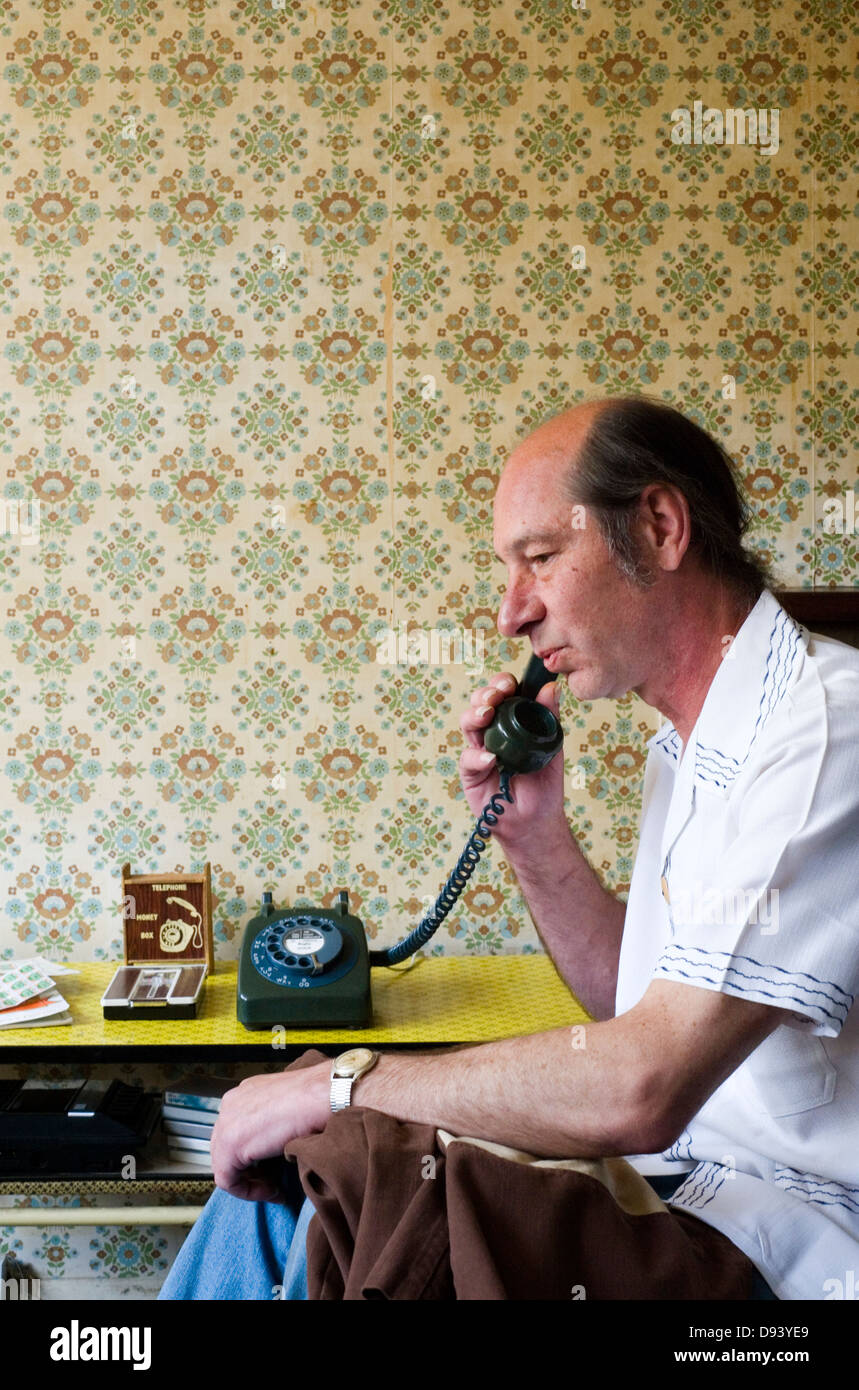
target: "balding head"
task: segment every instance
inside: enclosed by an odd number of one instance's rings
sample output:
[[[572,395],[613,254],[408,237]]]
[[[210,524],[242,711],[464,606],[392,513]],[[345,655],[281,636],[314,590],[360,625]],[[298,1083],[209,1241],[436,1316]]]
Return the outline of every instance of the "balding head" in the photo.
[[[569,527],[571,514],[570,479],[576,459],[591,431],[594,422],[604,405],[600,401],[582,403],[545,421],[515,447],[509,457],[496,490],[495,507],[496,517],[517,518],[523,523],[519,536],[512,539],[523,542],[533,534],[533,508],[535,499],[539,499],[541,518],[545,523],[540,534]],[[527,533],[524,528],[526,515],[530,518]]]
[[[536,489],[555,519],[574,508],[592,517],[621,573],[634,584],[649,585],[656,578],[652,564],[639,544],[640,502],[650,488],[668,488],[681,498],[690,518],[687,566],[700,566],[712,579],[752,598],[774,582],[763,557],[742,547],[742,537],[751,517],[737,485],[732,463],[722,446],[695,422],[664,402],[642,396],[606,397],[582,403],[546,420],[513,449],[499,484],[495,500],[508,508]]]
[[[509,475],[510,481],[517,480],[524,470],[534,476],[534,469],[544,463],[558,469],[566,481],[577,454],[590,433],[593,424],[601,412],[609,407],[610,399],[583,402],[552,417],[542,423],[514,448],[510,455],[499,487]],[[553,470],[547,467],[542,479],[547,482]]]

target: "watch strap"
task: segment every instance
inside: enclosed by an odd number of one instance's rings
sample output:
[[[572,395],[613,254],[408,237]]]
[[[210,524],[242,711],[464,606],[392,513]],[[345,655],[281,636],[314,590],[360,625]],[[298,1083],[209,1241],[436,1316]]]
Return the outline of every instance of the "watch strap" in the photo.
[[[331,1080],[330,1101],[330,1106],[332,1113],[348,1107],[351,1102],[351,1093],[355,1078],[351,1077],[336,1076]]]

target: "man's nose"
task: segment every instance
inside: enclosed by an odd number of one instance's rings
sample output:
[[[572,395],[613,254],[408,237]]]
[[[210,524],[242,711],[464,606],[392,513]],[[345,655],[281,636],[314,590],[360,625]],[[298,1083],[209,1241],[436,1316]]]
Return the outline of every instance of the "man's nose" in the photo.
[[[500,633],[507,637],[515,637],[521,635],[524,628],[539,621],[545,614],[545,606],[527,583],[509,583],[498,614],[497,626]]]

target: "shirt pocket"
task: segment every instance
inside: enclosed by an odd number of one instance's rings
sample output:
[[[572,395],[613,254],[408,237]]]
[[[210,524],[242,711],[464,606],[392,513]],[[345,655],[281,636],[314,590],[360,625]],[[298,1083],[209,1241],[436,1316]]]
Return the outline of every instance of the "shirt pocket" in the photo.
[[[754,1093],[768,1115],[777,1118],[800,1114],[829,1103],[835,1095],[837,1072],[829,1058],[820,1038],[782,1025],[764,1041],[746,1061],[745,1068]]]

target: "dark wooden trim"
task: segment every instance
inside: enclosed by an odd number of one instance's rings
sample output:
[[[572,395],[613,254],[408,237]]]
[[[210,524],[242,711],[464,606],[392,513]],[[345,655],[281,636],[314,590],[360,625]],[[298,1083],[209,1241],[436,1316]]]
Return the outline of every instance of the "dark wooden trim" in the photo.
[[[816,590],[806,589],[779,589],[774,591],[776,598],[790,615],[805,626],[813,629],[816,622],[831,625],[843,624],[850,625],[859,623],[859,589],[843,587]]]

